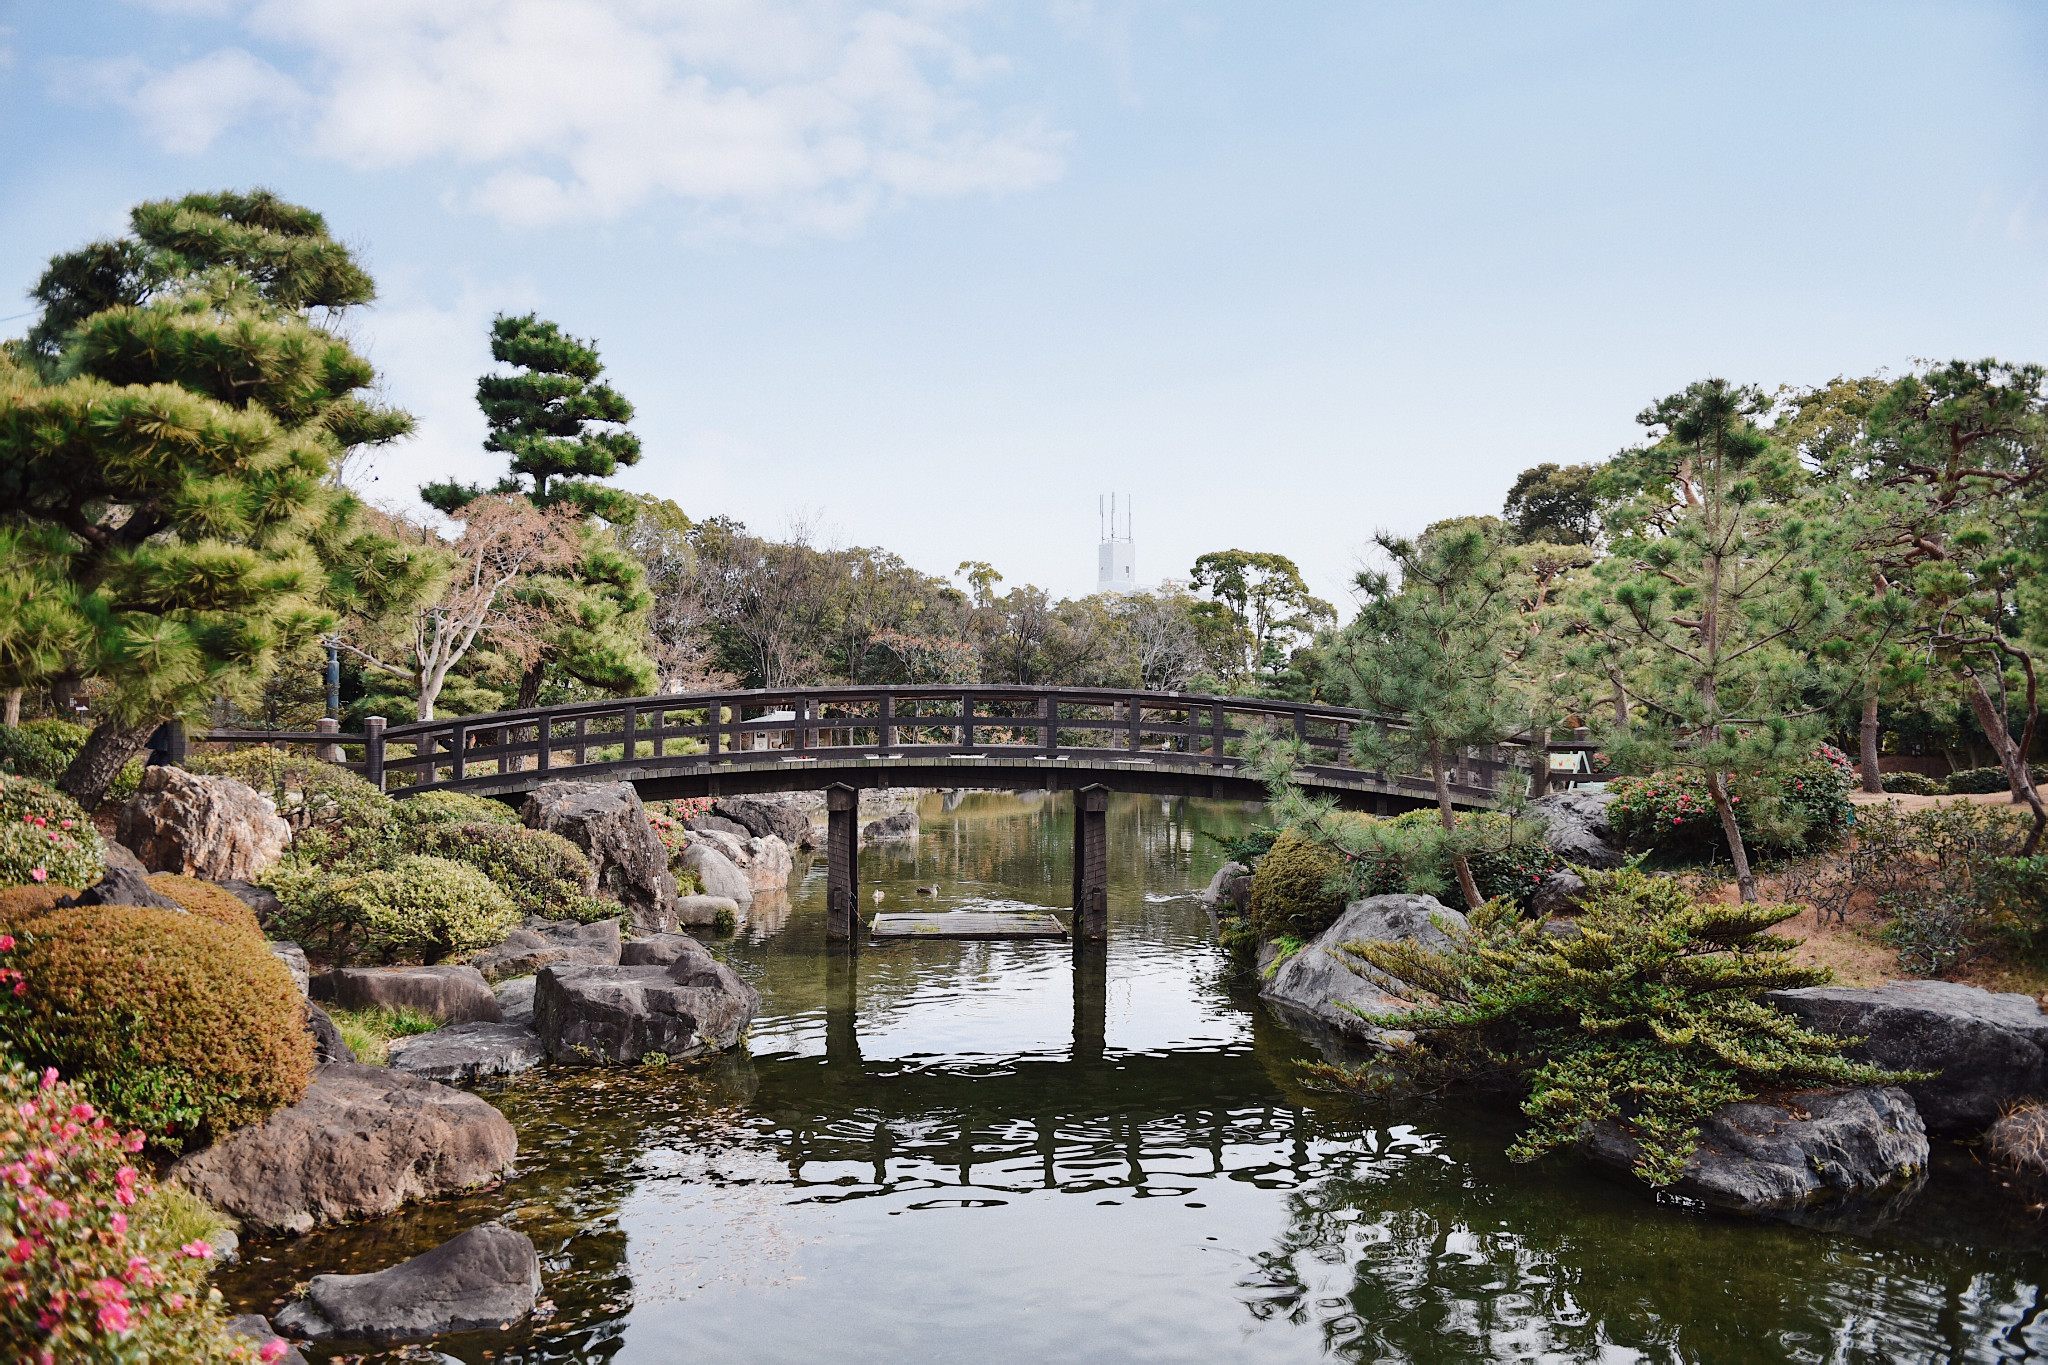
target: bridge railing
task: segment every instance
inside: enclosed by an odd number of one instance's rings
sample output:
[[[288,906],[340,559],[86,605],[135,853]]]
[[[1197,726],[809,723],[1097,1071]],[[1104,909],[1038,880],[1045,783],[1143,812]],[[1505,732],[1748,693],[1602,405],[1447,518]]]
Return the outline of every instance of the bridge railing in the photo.
[[[1358,777],[1351,750],[1354,728],[1388,722],[1349,709],[1274,700],[1105,689],[982,686],[814,687],[618,699],[401,724],[366,735],[364,772],[393,791],[432,789],[521,773],[560,772],[591,776],[686,758],[733,765],[852,758],[1057,758],[1122,762],[1193,761],[1234,769],[1242,763],[1244,738],[1264,731],[1291,734],[1308,746],[1311,770]],[[1462,797],[1490,796],[1510,769],[1528,764],[1522,750],[1510,748],[1461,755],[1451,783]],[[1388,787],[1428,794],[1429,780],[1384,778]]]

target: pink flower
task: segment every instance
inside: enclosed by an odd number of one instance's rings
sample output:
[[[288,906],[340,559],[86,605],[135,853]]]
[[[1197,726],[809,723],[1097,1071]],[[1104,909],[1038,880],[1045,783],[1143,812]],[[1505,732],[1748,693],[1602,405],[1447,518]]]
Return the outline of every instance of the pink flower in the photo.
[[[184,1244],[181,1248],[182,1253],[189,1258],[200,1259],[210,1259],[213,1254],[213,1248],[205,1241],[195,1240]]]
[[[72,1118],[83,1121],[92,1118],[94,1112],[92,1107],[89,1103],[81,1102],[72,1107],[70,1113]]]
[[[15,940],[11,934],[0,934],[0,952],[11,951],[15,946]]]
[[[123,1166],[116,1173],[115,1179],[118,1185],[125,1188],[133,1185],[137,1177],[137,1171],[131,1166]]]
[[[35,1254],[35,1245],[29,1238],[24,1237],[17,1240],[9,1253],[10,1259],[18,1264],[28,1262]]]
[[[166,1304],[171,1312],[181,1312],[185,1308],[187,1301],[184,1295],[175,1293],[167,1297]]]
[[[39,883],[47,882],[48,877],[48,873],[46,869],[41,867],[31,869],[30,874],[32,881]]]
[[[47,1090],[53,1088],[57,1082],[59,1074],[57,1069],[53,1066],[47,1068],[43,1073],[40,1084],[42,1089]]]
[[[135,1201],[135,1195],[132,1189],[126,1188],[118,1188],[115,1193],[116,1199],[124,1206],[132,1206]]]
[[[15,983],[11,992],[16,996],[26,995],[28,988],[26,981],[22,981]]]
[[[102,1305],[98,1314],[98,1322],[101,1330],[117,1334],[125,1334],[129,1329],[129,1309],[125,1302],[116,1301]]]
[[[112,1231],[118,1235],[124,1235],[128,1229],[128,1220],[125,1214],[116,1212],[111,1216],[110,1225]]]
[[[288,1343],[283,1338],[274,1338],[260,1346],[258,1354],[259,1358],[266,1365],[270,1365],[281,1358],[289,1348]]]
[[[60,1200],[53,1200],[49,1207],[52,1218],[57,1221],[69,1221],[72,1211],[67,1202]]]

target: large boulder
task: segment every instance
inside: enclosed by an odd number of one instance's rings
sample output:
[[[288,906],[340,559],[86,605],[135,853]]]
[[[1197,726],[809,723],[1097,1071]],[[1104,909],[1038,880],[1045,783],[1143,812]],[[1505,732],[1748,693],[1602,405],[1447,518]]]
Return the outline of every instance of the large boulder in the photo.
[[[216,1207],[261,1231],[304,1233],[317,1226],[388,1214],[410,1200],[437,1198],[471,1190],[500,1179],[510,1171],[518,1144],[512,1126],[496,1109],[472,1094],[381,1067],[341,1063],[317,1066],[311,1087],[299,1102],[176,1162],[171,1175]]]
[[[529,918],[522,927],[512,930],[502,944],[470,955],[466,963],[491,981],[529,975],[558,961],[595,965],[614,965],[619,961],[620,929],[616,919],[587,924]]]
[[[1201,905],[1212,914],[1241,916],[1248,913],[1250,893],[1251,871],[1236,861],[1227,861],[1216,873],[1201,896]]]
[[[781,890],[787,888],[794,862],[791,847],[778,835],[771,834],[766,836],[750,837],[747,842],[746,857],[740,866],[748,879],[750,890],[756,893]]]
[[[638,794],[629,783],[548,782],[536,787],[522,805],[522,818],[529,827],[551,831],[569,839],[590,858],[599,890],[625,906],[637,932],[663,932],[672,927],[677,889],[668,868],[668,850],[651,827]]]
[[[540,1064],[545,1055],[538,1035],[528,1023],[465,1023],[419,1035],[394,1040],[387,1046],[387,1065],[395,1071],[446,1084],[464,1084],[517,1074]]]
[[[751,905],[753,894],[751,882],[736,864],[707,839],[694,839],[682,854],[683,865],[695,874],[705,896],[726,898],[743,908]],[[635,926],[647,933],[668,931],[673,925],[651,926]]]
[[[1924,1170],[1931,1152],[1926,1130],[1911,1098],[1901,1089],[1889,1087],[1800,1093],[1776,1102],[1743,1102],[1721,1106],[1703,1126],[1701,1142],[1670,1191],[1724,1211],[1757,1214],[1796,1210],[1841,1197],[1868,1197],[1903,1185]],[[1640,1153],[1640,1142],[1619,1123],[1596,1123],[1587,1141],[1588,1154],[1598,1163],[1626,1172]]]
[[[463,964],[400,968],[336,968],[310,981],[311,997],[344,1008],[411,1008],[447,1024],[502,1021],[490,984],[475,968]]]
[[[1612,798],[1607,792],[1571,790],[1547,795],[1529,803],[1529,813],[1545,823],[1545,843],[1566,861],[1586,867],[1613,868],[1625,861],[1626,850],[1608,818],[1607,807]]]
[[[680,933],[671,933],[627,941],[623,946],[620,961],[621,966],[669,966],[678,961],[712,957],[707,949],[692,936]]]
[[[752,831],[745,825],[716,814],[704,814],[687,821],[686,828],[694,833],[706,833],[715,832],[743,842],[753,836]]]
[[[803,811],[788,803],[741,797],[724,797],[713,803],[712,812],[745,828],[752,837],[763,838],[772,835],[779,837],[793,850],[817,847],[816,828]]]
[[[118,813],[116,837],[150,870],[219,880],[251,881],[275,861],[290,841],[290,829],[269,800],[242,782],[226,777],[201,776],[167,765],[148,768],[136,795]]]
[[[864,843],[900,841],[915,841],[919,837],[921,829],[920,818],[915,808],[897,811],[881,819],[869,822],[860,831],[860,840]]]
[[[531,1239],[496,1222],[473,1228],[419,1256],[375,1273],[350,1275],[325,1274],[312,1277],[304,1297],[278,1314],[277,1327],[312,1340],[390,1341],[487,1328],[506,1329],[533,1309],[541,1288],[540,1263]]]
[[[675,1060],[734,1046],[760,1009],[759,994],[699,944],[667,965],[603,967],[553,966],[540,972],[535,999],[535,1022],[550,1060],[575,1064],[632,1064],[655,1052]]]
[[[1262,981],[1260,995],[1286,1020],[1333,1032],[1347,1041],[1373,1046],[1411,1037],[1403,1031],[1379,1029],[1360,1017],[1360,1013],[1391,1013],[1413,1007],[1396,993],[1396,986],[1349,951],[1347,945],[1365,941],[1416,942],[1427,948],[1444,948],[1451,941],[1436,921],[1462,928],[1467,919],[1430,896],[1404,893],[1371,897],[1349,903],[1336,922],[1301,950],[1278,962]]]
[[[2048,1089],[2048,1018],[2030,995],[1991,993],[1980,988],[1946,982],[1917,980],[1890,983],[1880,988],[1814,987],[1769,993],[1765,998],[1823,1033],[1865,1038],[1846,1055],[1895,1070],[1937,1072],[1930,1080],[1904,1083],[1929,1131],[1943,1135],[1978,1133],[2018,1101]]]

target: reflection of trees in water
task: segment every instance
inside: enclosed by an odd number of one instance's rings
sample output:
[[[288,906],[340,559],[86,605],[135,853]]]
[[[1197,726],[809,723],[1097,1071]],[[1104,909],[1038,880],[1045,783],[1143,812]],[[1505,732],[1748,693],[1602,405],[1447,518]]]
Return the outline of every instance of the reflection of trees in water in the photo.
[[[1486,1135],[1466,1133],[1451,1153],[1443,1140],[1394,1127],[1323,1159],[1325,1174],[1288,1197],[1288,1226],[1242,1283],[1251,1316],[1315,1326],[1334,1355],[1374,1362],[1530,1358],[1595,1359],[1610,1351],[1686,1360],[2000,1360],[2048,1349],[2048,1331],[2035,1326],[2039,1298],[2032,1270],[2006,1254],[1873,1243],[1658,1206],[1637,1189],[1592,1178],[1568,1162],[1546,1169],[1511,1166]],[[1959,1210],[1925,1210],[1945,1222]]]

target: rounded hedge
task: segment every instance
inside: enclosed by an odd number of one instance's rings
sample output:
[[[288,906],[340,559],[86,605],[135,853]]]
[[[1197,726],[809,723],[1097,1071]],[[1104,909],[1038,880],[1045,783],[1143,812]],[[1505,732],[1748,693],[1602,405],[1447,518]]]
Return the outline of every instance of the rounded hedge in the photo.
[[[217,884],[192,877],[166,873],[149,875],[145,880],[152,889],[174,901],[185,910],[217,924],[267,940],[253,909],[241,899]]]
[[[55,1066],[82,1086],[113,1124],[139,1126],[173,1146],[217,1136],[299,1100],[312,1078],[313,1048],[298,987],[286,967],[259,938],[196,914],[138,907],[82,906],[19,913],[1,926],[16,937],[7,965],[22,972],[27,989],[22,995],[0,995],[0,1046],[35,1066]]]
[[[1291,829],[1281,834],[1260,862],[1252,880],[1249,918],[1264,938],[1287,936],[1306,940],[1326,929],[1342,912],[1344,900],[1329,889],[1342,872],[1342,860],[1336,853]]]
[[[520,825],[436,822],[418,827],[408,840],[408,851],[417,855],[445,859],[473,866],[510,897],[520,914],[561,919],[594,882],[591,864],[583,852],[561,835]]]
[[[1989,766],[1955,771],[1949,775],[1944,785],[1947,794],[1987,794],[2010,791],[2010,780],[2002,766]],[[2043,770],[2037,768],[2030,770],[2037,784],[2044,779]]]
[[[523,826],[518,812],[504,802],[457,792],[431,791],[393,802],[393,816],[404,822],[417,825],[439,822]]]
[[[1945,783],[1920,773],[1907,771],[1882,774],[1881,785],[1884,792],[1896,794],[1929,795],[1943,794],[1946,790]]]
[[[420,960],[431,964],[451,954],[500,943],[521,917],[511,897],[474,866],[440,857],[405,855],[386,865],[350,872],[280,863],[265,873],[262,883],[278,895],[285,909],[272,930],[293,941],[319,949],[339,962]]]

